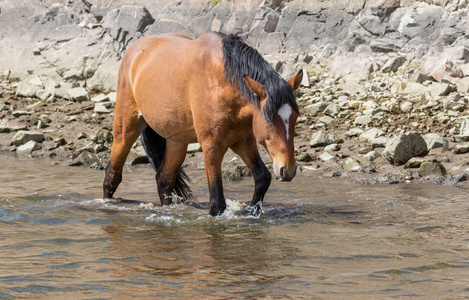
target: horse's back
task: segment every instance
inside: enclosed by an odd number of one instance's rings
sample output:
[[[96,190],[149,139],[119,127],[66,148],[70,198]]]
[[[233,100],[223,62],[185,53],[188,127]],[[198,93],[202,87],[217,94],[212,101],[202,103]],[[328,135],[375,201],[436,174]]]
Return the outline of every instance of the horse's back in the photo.
[[[196,101],[200,106],[201,97],[207,97],[210,87],[210,82],[224,80],[223,71],[223,57],[221,51],[221,39],[219,35],[212,33],[201,36],[195,40],[181,34],[166,34],[142,37],[129,47],[123,58],[119,76],[119,83],[132,89],[133,96],[139,110],[149,125],[161,135],[166,138],[178,141],[187,140],[191,142],[196,141],[193,106]]]

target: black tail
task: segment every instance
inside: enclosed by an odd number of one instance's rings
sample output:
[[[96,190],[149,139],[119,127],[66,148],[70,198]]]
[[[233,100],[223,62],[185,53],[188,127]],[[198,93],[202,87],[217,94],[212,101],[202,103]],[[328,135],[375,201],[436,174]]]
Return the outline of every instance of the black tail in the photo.
[[[150,162],[157,173],[158,169],[161,164],[163,160],[166,149],[166,139],[161,136],[157,133],[148,125],[141,135],[141,140]],[[177,195],[185,200],[196,200],[188,184],[190,180],[187,174],[180,168],[177,175],[173,192]]]

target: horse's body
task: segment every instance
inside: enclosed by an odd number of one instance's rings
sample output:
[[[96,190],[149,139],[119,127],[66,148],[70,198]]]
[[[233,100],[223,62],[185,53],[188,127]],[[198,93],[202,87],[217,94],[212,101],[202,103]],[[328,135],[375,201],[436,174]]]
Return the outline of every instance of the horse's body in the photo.
[[[216,33],[208,33],[194,40],[180,34],[170,34],[143,37],[130,46],[122,60],[119,72],[114,124],[114,140],[103,186],[105,199],[112,197],[122,178],[122,168],[133,144],[140,134],[148,155],[157,172],[156,176],[159,196],[162,204],[171,204],[173,193],[186,198],[193,196],[185,182],[187,177],[181,169],[189,143],[199,142],[203,150],[204,161],[210,194],[210,214],[215,215],[222,213],[226,207],[221,180],[221,162],[228,148],[237,153],[252,170],[255,182],[255,191],[252,203],[253,207],[261,202],[270,184],[271,175],[261,160],[257,149],[256,140],[264,145],[274,161],[274,171],[278,178],[287,181],[294,177],[296,170],[293,141],[294,129],[298,111],[292,89],[297,88],[301,79],[300,73],[286,83],[260,56],[257,52],[233,35],[226,36]],[[279,95],[274,89],[282,89],[280,94],[286,93],[289,99],[271,101],[269,95]],[[269,78],[261,74],[267,66],[278,78]],[[269,82],[280,83],[278,87],[267,86]],[[251,65],[261,60],[262,66]],[[257,59],[249,62],[251,54]],[[243,67],[247,70],[236,70]]]

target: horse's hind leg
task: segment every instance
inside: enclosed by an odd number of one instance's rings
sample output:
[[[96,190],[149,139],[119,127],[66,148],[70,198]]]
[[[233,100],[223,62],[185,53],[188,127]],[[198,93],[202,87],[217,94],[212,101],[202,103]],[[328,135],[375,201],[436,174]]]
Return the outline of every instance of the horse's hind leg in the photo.
[[[122,172],[125,161],[132,146],[147,125],[144,119],[139,115],[137,106],[130,91],[124,91],[118,92],[116,101],[115,114],[113,127],[114,135],[113,143],[111,151],[110,160],[106,168],[105,177],[103,184],[103,198],[111,198],[116,190],[122,179]]]
[[[187,150],[187,144],[173,142],[166,140],[166,149],[163,161],[158,170],[157,171],[156,177],[158,192],[162,205],[168,205],[172,203],[173,194],[177,176],[180,169],[185,159]]]
[[[253,197],[251,202],[251,206],[254,215],[259,215],[261,212],[261,205],[263,202],[264,197],[270,185],[271,181],[271,174],[263,162],[259,154],[256,142],[254,136],[250,135],[249,137],[234,144],[231,148],[234,152],[240,156],[241,158],[252,171],[255,183],[255,187]]]

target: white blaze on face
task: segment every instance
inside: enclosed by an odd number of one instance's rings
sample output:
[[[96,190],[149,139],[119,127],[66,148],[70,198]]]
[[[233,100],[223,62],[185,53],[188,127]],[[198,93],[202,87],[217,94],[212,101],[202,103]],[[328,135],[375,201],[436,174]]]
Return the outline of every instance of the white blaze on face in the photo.
[[[292,110],[290,106],[291,105],[285,104],[278,110],[278,115],[280,116],[284,123],[285,125],[287,142],[289,139],[289,123],[290,117],[292,113]]]

